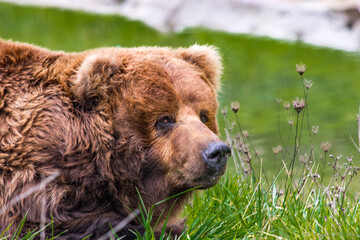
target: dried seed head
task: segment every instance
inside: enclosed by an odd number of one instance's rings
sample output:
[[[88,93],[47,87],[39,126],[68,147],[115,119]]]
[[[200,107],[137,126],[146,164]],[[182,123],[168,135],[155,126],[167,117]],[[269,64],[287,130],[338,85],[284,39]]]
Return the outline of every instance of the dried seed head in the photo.
[[[287,101],[283,103],[284,108],[287,110],[290,108],[290,102]]]
[[[232,102],[231,104],[231,108],[234,113],[236,114],[238,111],[240,106],[239,102]]]
[[[244,154],[248,155],[247,156],[247,160],[245,157],[245,162],[249,163],[250,164],[251,164],[252,156],[251,152],[248,152]]]
[[[322,150],[326,153],[327,152],[331,149],[332,144],[328,142],[325,142],[321,144],[321,146]]]
[[[296,111],[298,113],[300,113],[303,108],[305,107],[305,103],[303,99],[299,100],[299,98],[296,98],[296,100],[292,101],[293,107]]]
[[[238,151],[243,153],[247,155],[249,152],[249,148],[247,144],[243,143],[238,143],[237,148]]]
[[[236,134],[235,137],[236,141],[240,143],[241,145],[243,143],[242,138],[240,134]]]
[[[241,151],[246,154],[249,153],[249,148],[247,144],[243,144],[242,147]]]
[[[319,129],[319,126],[312,126],[312,131],[314,135],[316,135]]]
[[[277,192],[278,196],[282,196],[284,193],[284,189],[281,189]]]
[[[335,208],[336,204],[335,201],[330,201],[329,203],[328,201],[328,206],[332,208]]]
[[[300,154],[299,159],[300,163],[305,164],[307,164],[309,160],[309,157],[307,153],[305,153],[301,155]]]
[[[244,130],[243,132],[242,130],[242,134],[244,138],[248,138],[249,136],[249,132],[247,130]]]
[[[302,63],[298,64],[296,64],[296,71],[301,75],[303,75],[306,70],[306,65]]]
[[[226,105],[223,109],[222,107],[221,113],[225,116],[226,115],[228,110]]]
[[[311,88],[313,84],[311,80],[309,80],[305,79],[304,82],[305,87],[308,89],[310,89]]]
[[[292,117],[288,117],[287,119],[290,126],[292,126],[294,123],[294,119]]]
[[[282,149],[281,145],[276,146],[278,147],[273,147],[272,150],[275,155],[277,155]]]
[[[232,122],[231,123],[229,127],[228,126],[230,132],[231,131],[234,129],[234,128],[236,124],[234,121]]]
[[[237,142],[236,141],[235,146],[237,150],[237,151],[242,152],[242,143]]]
[[[312,176],[310,176],[314,179],[313,180],[319,179],[317,178],[320,178],[320,175],[318,174],[312,174]]]

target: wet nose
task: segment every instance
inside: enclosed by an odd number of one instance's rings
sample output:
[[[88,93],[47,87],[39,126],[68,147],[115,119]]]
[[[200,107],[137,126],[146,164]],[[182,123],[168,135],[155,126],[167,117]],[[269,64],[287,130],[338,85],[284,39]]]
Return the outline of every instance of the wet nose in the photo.
[[[203,156],[204,160],[208,165],[217,169],[224,166],[227,162],[227,158],[231,155],[231,150],[225,143],[221,142],[211,142],[203,152]]]

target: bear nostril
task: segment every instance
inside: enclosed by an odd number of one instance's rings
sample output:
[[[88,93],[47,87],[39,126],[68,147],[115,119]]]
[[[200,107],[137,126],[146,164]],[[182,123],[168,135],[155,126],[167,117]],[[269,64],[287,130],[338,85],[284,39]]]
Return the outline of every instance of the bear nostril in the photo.
[[[203,157],[206,163],[212,167],[214,167],[218,168],[224,166],[226,163],[227,159],[231,154],[231,150],[225,143],[221,142],[211,142],[203,152]]]

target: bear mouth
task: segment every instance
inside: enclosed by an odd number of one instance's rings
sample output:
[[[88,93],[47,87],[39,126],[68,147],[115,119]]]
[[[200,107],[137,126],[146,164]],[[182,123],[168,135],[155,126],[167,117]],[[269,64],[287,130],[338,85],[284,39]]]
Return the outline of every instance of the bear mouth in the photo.
[[[195,179],[194,182],[195,187],[199,187],[199,189],[207,189],[212,187],[216,185],[218,182],[221,176],[224,174],[225,170],[223,172],[214,174],[212,175],[202,176],[198,178]]]

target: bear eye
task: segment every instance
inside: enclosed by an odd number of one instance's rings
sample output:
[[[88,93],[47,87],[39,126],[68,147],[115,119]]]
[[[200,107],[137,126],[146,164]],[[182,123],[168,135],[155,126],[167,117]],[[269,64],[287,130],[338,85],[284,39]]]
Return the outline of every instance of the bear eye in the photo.
[[[168,129],[173,126],[173,125],[175,122],[176,121],[172,118],[168,116],[163,116],[165,117],[161,117],[158,121],[157,119],[156,126],[156,128],[160,130],[164,130]]]
[[[209,119],[208,115],[206,111],[202,111],[200,114],[200,118],[201,122],[205,123],[209,121]]]
[[[170,122],[170,118],[166,116],[166,117],[161,118],[159,121],[159,123],[163,124],[166,125],[164,124],[169,124]]]

